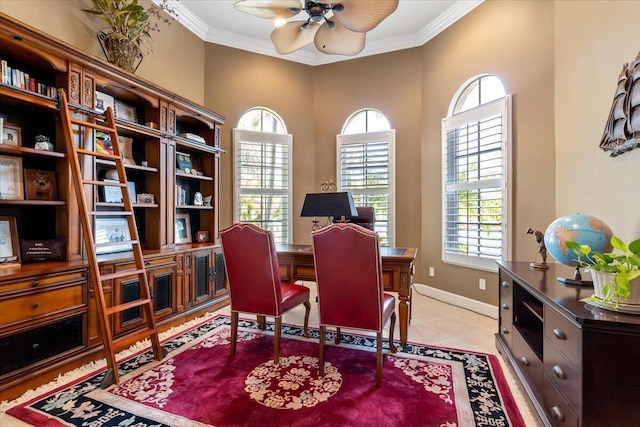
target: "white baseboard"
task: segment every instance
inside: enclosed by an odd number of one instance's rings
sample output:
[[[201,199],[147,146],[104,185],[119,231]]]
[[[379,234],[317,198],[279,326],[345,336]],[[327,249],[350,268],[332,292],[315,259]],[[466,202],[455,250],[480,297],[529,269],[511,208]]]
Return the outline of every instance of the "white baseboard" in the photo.
[[[422,284],[413,283],[414,291],[415,291],[421,294],[452,305],[467,309],[498,320],[499,311],[498,307],[462,296],[448,292]]]

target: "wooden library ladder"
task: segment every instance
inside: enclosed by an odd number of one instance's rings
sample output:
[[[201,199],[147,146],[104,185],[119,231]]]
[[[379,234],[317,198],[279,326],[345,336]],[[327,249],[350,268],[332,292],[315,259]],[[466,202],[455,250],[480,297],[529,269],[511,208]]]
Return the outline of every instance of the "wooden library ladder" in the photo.
[[[160,361],[166,354],[166,350],[161,347],[156,326],[153,306],[132,204],[129,195],[124,164],[121,154],[113,111],[109,106],[104,115],[97,113],[85,113],[89,118],[87,122],[71,116],[65,93],[60,89],[59,97],[61,116],[73,182],[79,206],[79,213],[91,278],[97,303],[97,308],[108,369],[102,381],[101,388],[120,382],[115,354],[117,350],[126,348],[137,341],[150,337],[155,359]],[[112,245],[113,243],[95,243],[92,230],[92,220],[98,217],[127,217],[130,240],[118,243],[131,245],[135,262],[135,269],[101,275],[96,254],[96,247]],[[103,284],[114,279],[137,275],[140,286],[140,299],[108,307],[104,294]],[[90,210],[86,199],[85,186],[103,187],[108,186],[119,187],[122,193],[124,209],[116,211],[104,211]],[[117,183],[84,179],[80,165],[80,156],[91,156],[101,159],[114,161],[118,177]],[[114,338],[110,326],[110,316],[141,306],[146,324],[145,328]],[[111,139],[113,154],[96,151],[95,133],[99,131],[107,133]],[[74,128],[78,135],[83,131],[83,148],[78,148],[75,143]]]

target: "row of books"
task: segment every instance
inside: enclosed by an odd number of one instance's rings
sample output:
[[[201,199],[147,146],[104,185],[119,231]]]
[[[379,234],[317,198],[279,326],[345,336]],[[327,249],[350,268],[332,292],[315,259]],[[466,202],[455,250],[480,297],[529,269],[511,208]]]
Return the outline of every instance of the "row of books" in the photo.
[[[2,83],[23,89],[53,98],[57,96],[57,88],[52,86],[47,85],[38,81],[27,73],[19,69],[10,67],[7,61],[1,58]]]

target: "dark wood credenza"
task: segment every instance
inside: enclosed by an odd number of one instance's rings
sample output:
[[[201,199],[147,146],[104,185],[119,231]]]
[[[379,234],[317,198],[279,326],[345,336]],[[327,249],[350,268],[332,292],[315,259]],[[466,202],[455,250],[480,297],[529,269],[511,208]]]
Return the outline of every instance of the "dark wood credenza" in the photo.
[[[640,394],[640,315],[618,313],[591,306],[579,300],[593,294],[593,288],[567,285],[557,282],[557,276],[572,277],[574,271],[565,265],[551,264],[549,270],[532,270],[526,262],[499,262],[499,331],[496,335],[496,347],[513,368],[519,380],[545,425],[552,426],[625,426],[638,425],[637,401]]]

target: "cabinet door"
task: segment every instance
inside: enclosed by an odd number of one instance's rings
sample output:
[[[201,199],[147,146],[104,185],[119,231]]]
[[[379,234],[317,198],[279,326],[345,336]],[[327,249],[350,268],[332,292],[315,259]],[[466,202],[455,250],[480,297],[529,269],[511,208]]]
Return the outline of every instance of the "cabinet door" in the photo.
[[[191,267],[191,297],[192,305],[198,305],[211,299],[215,296],[214,285],[215,271],[214,266],[213,253],[211,249],[192,252]]]

